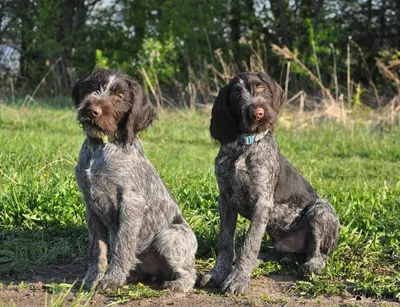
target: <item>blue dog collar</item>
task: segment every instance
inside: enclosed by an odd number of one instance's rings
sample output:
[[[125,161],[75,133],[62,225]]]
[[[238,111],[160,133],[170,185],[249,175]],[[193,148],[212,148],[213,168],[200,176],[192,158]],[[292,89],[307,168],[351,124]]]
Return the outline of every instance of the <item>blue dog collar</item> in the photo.
[[[253,144],[255,137],[252,135],[242,135],[239,140],[240,144],[243,145],[248,145],[246,146]]]
[[[251,135],[244,135],[240,136],[239,140],[238,140],[241,145],[247,146],[251,145],[256,142],[259,142],[265,136],[271,132],[267,130],[268,131],[263,132],[259,134]]]

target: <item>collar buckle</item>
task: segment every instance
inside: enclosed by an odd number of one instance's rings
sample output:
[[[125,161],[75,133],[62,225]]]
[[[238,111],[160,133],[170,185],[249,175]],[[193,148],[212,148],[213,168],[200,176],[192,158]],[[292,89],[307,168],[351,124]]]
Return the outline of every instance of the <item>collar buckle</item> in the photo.
[[[253,143],[257,142],[257,143],[262,139],[268,134],[270,134],[270,131],[268,130],[266,131],[258,134],[250,135],[242,135],[238,140],[241,145],[246,146],[252,145]]]
[[[241,136],[240,140],[239,140],[241,144],[241,145],[245,145],[246,146],[251,145],[254,141],[255,137],[252,135],[245,135]]]
[[[116,140],[119,140],[119,138],[117,134],[113,135],[103,135],[101,138],[102,145],[103,144],[105,145]]]
[[[103,144],[107,144],[109,141],[108,136],[107,135],[103,135],[101,138],[101,140]]]

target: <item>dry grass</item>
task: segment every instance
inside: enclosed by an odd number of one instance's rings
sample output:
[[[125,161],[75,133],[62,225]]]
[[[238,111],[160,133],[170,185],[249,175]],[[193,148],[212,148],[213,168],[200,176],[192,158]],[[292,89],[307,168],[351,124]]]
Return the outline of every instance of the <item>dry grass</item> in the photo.
[[[321,118],[331,118],[346,125],[352,125],[351,114],[358,108],[364,109],[360,94],[360,84],[351,98],[355,84],[351,79],[347,80],[347,85],[340,85],[337,79],[335,50],[332,44],[334,70],[333,75],[334,83],[331,90],[321,79],[318,67],[309,67],[301,61],[297,53],[284,46],[272,45],[272,51],[282,58],[283,64],[286,63],[286,71],[283,65],[280,83],[288,97],[287,106],[287,111],[295,116],[298,127],[307,126]],[[188,82],[184,84],[173,78],[173,89],[169,88],[168,92],[163,90],[156,72],[142,69],[141,74],[143,81],[153,101],[162,111],[164,107],[172,108],[179,112],[184,108],[193,110],[203,108],[214,101],[220,88],[226,85],[232,77],[240,71],[239,65],[235,61],[233,53],[224,54],[221,49],[216,49],[211,63],[204,63],[204,68],[196,71],[191,67],[187,67]],[[376,126],[384,126],[398,124],[400,111],[400,78],[398,73],[400,68],[400,60],[388,60],[386,64],[378,58],[375,62],[382,75],[395,85],[397,92],[384,107],[380,107],[382,103],[377,88],[374,83],[362,50],[355,42],[349,41],[349,48],[352,44],[357,50],[368,76],[370,87],[373,94],[372,98],[380,108],[375,112],[366,109],[361,112],[366,116],[368,121],[374,121]],[[250,57],[248,63],[239,63],[248,71],[267,71],[267,55],[265,42],[259,40],[254,43],[250,40],[242,39],[241,43],[247,46],[250,51]],[[310,96],[302,90],[296,93],[290,93],[290,83],[294,73],[290,65],[295,65],[307,75],[312,83],[317,84],[321,93],[320,97]],[[45,83],[47,78],[56,68],[60,58],[52,65],[31,95],[26,95],[23,105],[35,103],[35,96]],[[12,101],[14,101],[14,89],[12,92]],[[352,75],[349,67],[348,77]],[[339,92],[342,87],[346,92]],[[348,54],[347,63],[350,60]]]
[[[366,120],[376,126],[385,126],[399,123],[399,94],[393,97],[386,106],[379,108],[374,112],[358,103],[360,96],[356,89],[356,97],[348,97],[348,92],[352,93],[354,84],[350,79],[350,86],[341,86],[348,91],[341,94],[336,74],[334,74],[334,95],[332,95],[330,88],[323,83],[320,77],[313,73],[313,69],[306,66],[299,58],[297,54],[286,47],[280,47],[272,44],[272,50],[287,63],[286,71],[283,75],[282,85],[288,98],[286,112],[295,117],[298,127],[308,126],[322,118],[329,118],[348,126],[353,126],[352,113],[366,115]],[[178,97],[170,98],[163,92],[158,82],[151,84],[146,72],[142,71],[144,81],[149,87],[155,103],[160,106],[169,106],[177,109],[184,107],[192,110],[202,108],[214,100],[220,88],[226,85],[232,77],[240,71],[231,51],[226,57],[221,49],[217,49],[214,53],[212,64],[206,62],[203,70],[195,72],[192,68],[188,67],[189,82],[185,85],[175,80],[176,90]],[[293,94],[289,93],[289,85],[291,78],[291,63],[295,63],[297,67],[304,71],[311,81],[319,86],[322,97],[312,97],[303,91]],[[243,40],[242,43],[247,45],[251,53],[249,63],[241,63],[245,70],[266,72],[266,52],[263,44],[259,40],[255,45],[250,41]],[[400,80],[395,70],[400,65],[400,61],[390,61],[388,65],[377,59],[377,65],[383,75],[393,82],[400,88]],[[359,46],[353,43],[363,60],[363,64],[368,73],[368,78],[376,105],[381,106],[381,100],[377,89],[373,81],[362,51]],[[352,103],[353,99],[358,101]]]

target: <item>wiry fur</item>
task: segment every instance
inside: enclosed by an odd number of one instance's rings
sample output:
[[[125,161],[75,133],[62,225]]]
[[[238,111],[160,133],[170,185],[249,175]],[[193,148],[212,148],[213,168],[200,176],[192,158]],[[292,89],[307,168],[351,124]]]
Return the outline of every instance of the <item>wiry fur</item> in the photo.
[[[197,246],[196,237],[184,219],[179,208],[154,168],[146,158],[140,141],[137,134],[148,126],[155,117],[155,112],[139,84],[124,73],[112,70],[96,70],[82,81],[77,83],[72,92],[78,115],[78,119],[87,134],[81,150],[75,172],[76,178],[86,206],[86,217],[89,233],[89,267],[84,279],[85,287],[90,289],[97,280],[101,289],[116,288],[130,281],[136,281],[151,277],[166,281],[165,286],[171,290],[185,292],[193,288],[196,276],[194,265]],[[104,145],[101,139],[106,135],[115,139]],[[107,247],[111,248],[111,261],[108,267],[107,254]]]
[[[284,257],[286,253],[292,254],[305,261],[300,268],[300,275],[305,277],[313,273],[319,273],[324,266],[326,259],[333,251],[338,242],[339,222],[332,205],[326,200],[320,198],[310,185],[280,153],[278,145],[272,134],[279,110],[285,99],[283,92],[279,85],[268,76],[261,73],[241,73],[220,91],[213,107],[210,131],[212,136],[222,144],[215,161],[215,171],[220,192],[219,197],[219,209],[221,221],[217,262],[214,268],[201,279],[200,286],[216,287],[221,286],[222,292],[233,293],[243,293],[249,285],[251,272],[256,265],[263,235],[266,231],[274,242],[274,248],[269,255]],[[235,228],[238,214],[250,220],[250,225],[233,269]],[[259,140],[248,146],[239,144],[240,135],[256,134],[262,133]],[[264,115],[257,119],[257,112]]]

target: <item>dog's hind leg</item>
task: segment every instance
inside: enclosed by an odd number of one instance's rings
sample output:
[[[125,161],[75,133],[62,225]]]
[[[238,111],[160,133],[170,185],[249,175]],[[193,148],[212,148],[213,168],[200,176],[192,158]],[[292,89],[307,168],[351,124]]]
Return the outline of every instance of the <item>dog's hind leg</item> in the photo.
[[[308,277],[313,273],[319,274],[325,265],[326,258],[332,253],[338,242],[339,228],[340,227],[338,218],[331,204],[326,199],[317,199],[308,209],[305,213],[305,217],[309,227],[310,235],[306,248],[307,260],[300,268],[299,275],[304,278]]]
[[[307,278],[313,273],[319,274],[325,265],[326,258],[332,253],[338,242],[339,228],[339,221],[331,204],[326,199],[317,199],[303,209],[300,214],[292,224],[288,231],[284,235],[276,237],[276,243],[275,248],[282,252],[305,254],[306,258],[305,262],[300,268],[299,273],[300,277]]]
[[[165,287],[174,292],[186,292],[192,289],[196,280],[196,271],[194,267],[195,261],[195,254],[197,250],[197,241],[194,234],[186,222],[179,216],[177,223],[173,224],[168,228],[159,233],[154,240],[153,247],[165,260],[172,273],[172,280],[165,282]]]

